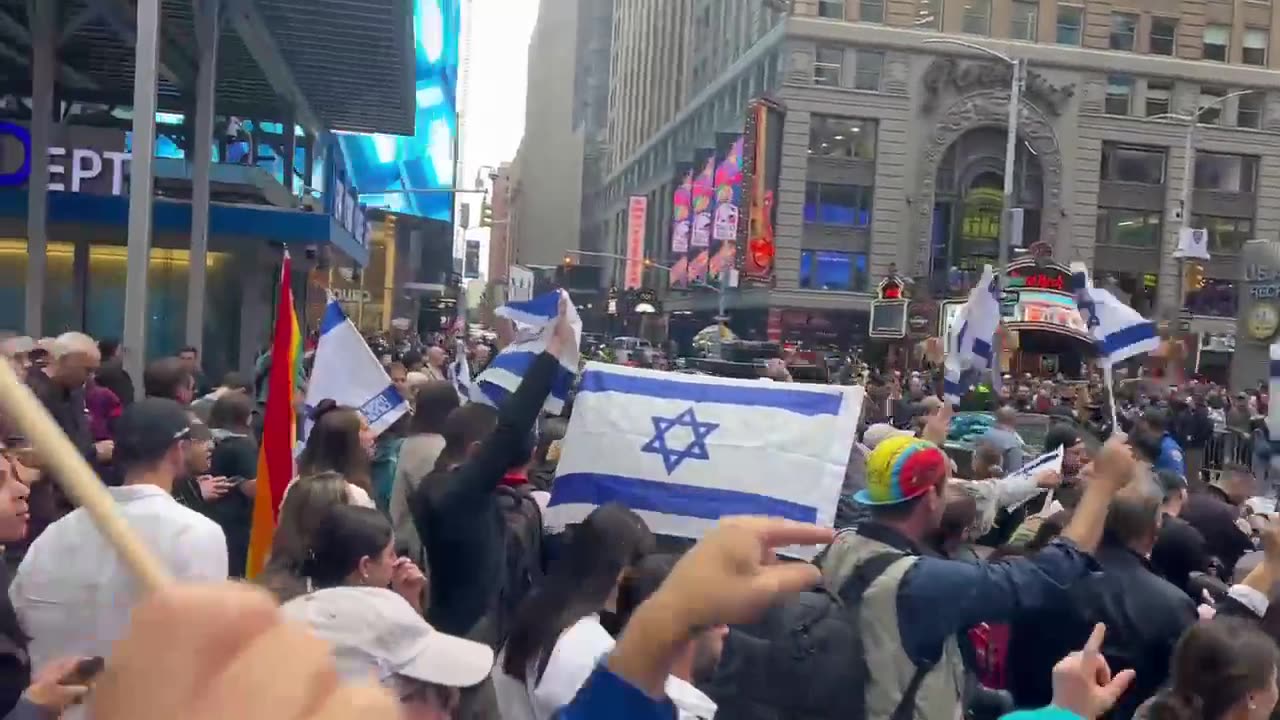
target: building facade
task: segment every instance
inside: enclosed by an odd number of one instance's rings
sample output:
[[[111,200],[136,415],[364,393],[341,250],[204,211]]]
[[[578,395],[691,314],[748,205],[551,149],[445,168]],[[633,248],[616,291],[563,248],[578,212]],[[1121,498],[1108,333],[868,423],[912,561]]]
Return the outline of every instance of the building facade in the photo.
[[[505,162],[499,164],[491,176],[491,196],[489,201],[491,216],[489,231],[489,248],[487,277],[490,283],[500,284],[507,279],[508,268],[512,263],[511,251],[512,193],[514,189],[512,164]]]
[[[650,195],[649,249],[660,256],[669,247],[670,201],[677,164],[715,142],[715,133],[741,132],[747,101],[766,94],[785,107],[777,201],[775,274],[773,286],[728,290],[729,313],[748,335],[762,331],[769,310],[789,337],[856,344],[865,335],[868,312],[877,281],[896,271],[944,295],[984,263],[994,264],[999,236],[1011,65],[984,53],[938,40],[961,40],[1028,63],[1021,103],[1014,183],[1016,204],[1023,208],[1022,244],[1042,243],[1059,262],[1083,261],[1138,309],[1154,317],[1172,317],[1182,306],[1183,277],[1172,255],[1184,214],[1183,187],[1188,182],[1188,226],[1207,229],[1213,259],[1196,269],[1185,290],[1194,331],[1234,332],[1239,252],[1249,237],[1274,237],[1280,229],[1280,79],[1270,45],[1280,42],[1280,23],[1272,4],[1189,0],[1129,6],[986,0],[794,0],[787,11],[750,7],[751,22],[725,21],[711,31],[720,47],[738,45],[738,52],[694,50],[694,72],[707,52],[720,59],[713,72],[699,73],[677,115],[613,165],[604,181],[602,214],[612,246],[622,247],[628,196]],[[665,308],[676,313],[710,311],[718,302],[714,292],[671,291]],[[1199,111],[1193,162],[1187,167],[1187,119]],[[697,2],[691,27],[700,27]]]

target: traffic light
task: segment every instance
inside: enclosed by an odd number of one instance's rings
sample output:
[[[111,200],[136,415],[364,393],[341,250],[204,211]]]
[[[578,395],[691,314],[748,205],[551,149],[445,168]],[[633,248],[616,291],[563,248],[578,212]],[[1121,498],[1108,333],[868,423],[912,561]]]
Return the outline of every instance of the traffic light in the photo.
[[[481,205],[479,227],[484,228],[491,228],[493,225],[493,215],[492,206],[487,199],[483,200]]]
[[[1185,286],[1187,291],[1192,291],[1202,289],[1205,285],[1205,269],[1202,264],[1195,262],[1186,262]]]

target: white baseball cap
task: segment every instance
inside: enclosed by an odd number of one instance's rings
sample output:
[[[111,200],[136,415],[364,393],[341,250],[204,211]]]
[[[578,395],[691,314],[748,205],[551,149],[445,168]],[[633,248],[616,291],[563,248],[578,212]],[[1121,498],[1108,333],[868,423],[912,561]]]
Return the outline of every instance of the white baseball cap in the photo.
[[[424,620],[402,596],[385,588],[351,586],[324,589],[293,599],[281,607],[287,619],[306,624],[319,637],[331,644],[340,677],[349,682],[366,681],[372,672],[381,683],[398,676],[441,686],[463,688],[475,685],[488,677],[494,662],[494,652],[486,645],[437,631]]]

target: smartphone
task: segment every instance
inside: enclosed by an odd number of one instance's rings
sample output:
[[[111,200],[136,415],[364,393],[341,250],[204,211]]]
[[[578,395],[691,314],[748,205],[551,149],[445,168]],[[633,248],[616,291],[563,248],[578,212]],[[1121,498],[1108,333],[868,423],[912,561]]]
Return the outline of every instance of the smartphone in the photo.
[[[86,686],[91,684],[95,677],[105,669],[105,661],[103,657],[97,656],[84,659],[78,662],[73,670],[59,680],[59,684],[65,686]]]
[[[243,483],[247,481],[247,478],[240,476],[232,476],[225,479],[226,483],[232,486],[238,486]]]

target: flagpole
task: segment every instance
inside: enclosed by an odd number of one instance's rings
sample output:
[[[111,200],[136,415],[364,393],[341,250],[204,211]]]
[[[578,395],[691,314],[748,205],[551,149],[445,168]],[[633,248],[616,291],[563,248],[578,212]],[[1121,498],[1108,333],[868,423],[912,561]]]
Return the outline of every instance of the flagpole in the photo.
[[[1120,426],[1118,420],[1117,407],[1112,370],[1112,364],[1108,361],[1104,360],[1102,364],[1104,383],[1107,389],[1112,427],[1112,433],[1120,432]]]

